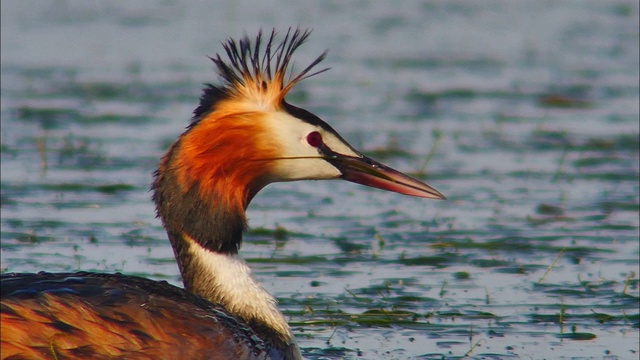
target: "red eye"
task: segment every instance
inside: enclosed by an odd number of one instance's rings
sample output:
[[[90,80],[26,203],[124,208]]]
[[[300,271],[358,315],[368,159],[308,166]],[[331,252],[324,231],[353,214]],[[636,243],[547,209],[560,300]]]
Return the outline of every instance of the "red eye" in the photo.
[[[307,135],[307,141],[310,146],[315,147],[319,147],[322,143],[322,137],[320,133],[316,131],[313,131]]]

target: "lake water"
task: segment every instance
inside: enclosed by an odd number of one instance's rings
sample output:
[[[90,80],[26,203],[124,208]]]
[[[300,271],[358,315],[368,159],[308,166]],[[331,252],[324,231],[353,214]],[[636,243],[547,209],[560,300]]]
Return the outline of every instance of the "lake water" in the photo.
[[[321,116],[362,152],[426,181],[448,197],[447,202],[416,199],[342,182],[302,182],[270,185],[255,198],[248,213],[251,228],[241,252],[266,288],[277,297],[308,359],[458,359],[638,359],[640,322],[639,245],[639,8],[635,1],[417,1],[339,2],[249,1],[202,2],[168,1],[110,2],[60,1],[1,1],[1,271],[117,271],[181,283],[168,239],[155,215],[148,190],[157,161],[188,123],[204,82],[217,82],[209,57],[222,50],[220,43],[229,37],[296,26],[315,29],[296,57],[298,70],[328,48],[327,72],[302,82],[287,99]]]

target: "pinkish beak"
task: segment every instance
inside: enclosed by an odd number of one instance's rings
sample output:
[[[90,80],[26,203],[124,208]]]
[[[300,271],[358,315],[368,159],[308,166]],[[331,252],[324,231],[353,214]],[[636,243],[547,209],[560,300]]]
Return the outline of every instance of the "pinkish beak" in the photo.
[[[430,186],[401,172],[380,163],[365,156],[357,157],[343,155],[334,152],[328,160],[342,172],[341,178],[348,181],[376,188],[412,196],[434,199],[447,199],[444,195]]]

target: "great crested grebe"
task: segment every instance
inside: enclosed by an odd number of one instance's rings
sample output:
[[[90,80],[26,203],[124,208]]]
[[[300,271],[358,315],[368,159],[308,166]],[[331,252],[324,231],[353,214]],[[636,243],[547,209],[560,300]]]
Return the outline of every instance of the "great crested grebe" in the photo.
[[[207,85],[189,126],[163,157],[156,172],[152,188],[158,216],[166,229],[183,279],[185,289],[139,277],[119,274],[77,273],[2,274],[1,297],[1,357],[11,359],[115,358],[158,359],[302,359],[291,330],[272,296],[254,280],[249,267],[238,255],[246,223],[245,210],[256,193],[270,183],[308,179],[341,179],[402,194],[444,200],[443,195],[426,184],[368,158],[356,151],[329,125],[314,114],[285,102],[285,95],[299,81],[326,70],[310,72],[324,58],[325,52],[298,74],[288,74],[292,54],[308,37],[310,31],[289,30],[280,44],[276,44],[274,30],[264,45],[261,31],[253,43],[245,36],[240,42],[230,39],[223,44],[227,59],[218,55],[212,59],[223,81],[221,85]]]

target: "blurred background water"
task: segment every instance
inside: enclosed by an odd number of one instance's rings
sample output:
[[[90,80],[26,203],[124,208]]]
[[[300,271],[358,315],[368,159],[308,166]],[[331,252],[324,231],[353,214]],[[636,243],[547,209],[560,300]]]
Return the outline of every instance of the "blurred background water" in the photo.
[[[107,2],[18,0],[1,2],[1,271],[117,271],[181,283],[172,251],[150,201],[149,184],[158,160],[187,124],[204,82],[217,82],[209,57],[222,50],[221,41],[261,29],[314,28],[310,40],[296,55],[299,70],[327,48],[330,71],[300,83],[288,100],[321,116],[362,152],[429,182],[450,199],[441,202],[405,197],[342,182],[302,182],[271,185],[255,198],[249,211],[251,228],[241,253],[252,265],[259,280],[279,299],[306,357],[314,359],[364,358],[369,359],[439,358],[510,359],[638,358],[639,347],[639,13],[637,1],[328,1],[304,3],[292,1],[147,1]]]

